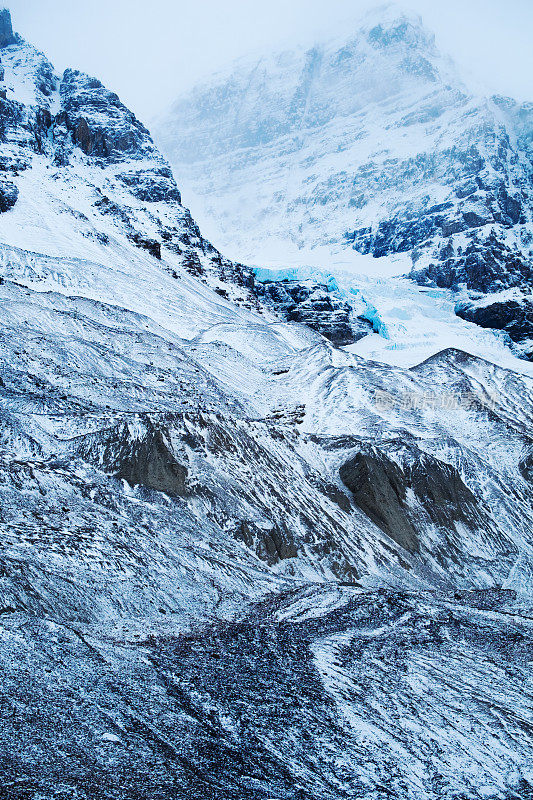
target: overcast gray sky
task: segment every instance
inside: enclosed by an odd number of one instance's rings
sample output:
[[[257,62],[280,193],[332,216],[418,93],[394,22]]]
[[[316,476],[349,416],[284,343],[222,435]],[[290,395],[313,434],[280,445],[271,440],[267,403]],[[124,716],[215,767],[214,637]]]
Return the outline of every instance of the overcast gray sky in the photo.
[[[3,0],[11,10],[15,29],[47,54],[58,70],[71,66],[95,75],[120,95],[138,116],[148,122],[181,93],[207,74],[246,52],[322,36],[323,30],[348,29],[366,7],[382,4],[359,0],[82,0]],[[476,79],[484,83],[490,91],[508,94],[524,100],[533,100],[533,0],[407,0],[402,6],[419,11],[428,26],[435,31],[439,45]]]

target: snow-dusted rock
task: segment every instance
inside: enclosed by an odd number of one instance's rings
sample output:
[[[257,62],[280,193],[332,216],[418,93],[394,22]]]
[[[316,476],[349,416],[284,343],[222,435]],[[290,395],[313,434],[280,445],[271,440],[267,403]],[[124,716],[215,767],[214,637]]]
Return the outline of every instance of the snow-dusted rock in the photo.
[[[4,179],[0,179],[0,212],[5,212],[14,206],[18,198],[18,187],[12,182]]]
[[[327,341],[355,323],[341,282],[282,276],[271,283],[295,302],[259,303],[268,293],[264,274],[227,260],[205,239],[183,205],[166,162],[141,124],[97,81],[69,70],[60,82],[43,55],[18,38],[0,53],[6,74],[6,98],[1,100],[1,170],[19,191],[17,202],[0,217],[0,774],[5,797],[162,800],[288,798],[295,800],[402,797],[407,800],[517,797],[532,791],[529,682],[532,510],[530,464],[533,385],[527,375],[455,349],[443,351],[409,369],[363,359]],[[409,26],[395,34],[377,30],[369,39],[378,50],[419,34]],[[384,336],[387,326],[375,305],[356,296],[363,316]],[[408,74],[428,74],[427,65],[409,63]],[[274,306],[287,317],[295,311],[308,325],[281,318]]]

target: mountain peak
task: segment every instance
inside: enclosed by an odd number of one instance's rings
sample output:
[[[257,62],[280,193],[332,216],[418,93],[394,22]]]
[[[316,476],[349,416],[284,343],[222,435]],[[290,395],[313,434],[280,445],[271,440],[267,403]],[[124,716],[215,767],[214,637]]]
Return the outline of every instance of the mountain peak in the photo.
[[[360,32],[365,34],[372,45],[377,48],[387,48],[395,45],[406,44],[412,46],[422,45],[433,47],[435,42],[435,36],[425,27],[421,16],[415,12],[404,8],[396,3],[390,3],[369,10],[360,20]]]
[[[407,20],[412,24],[423,28],[422,18],[418,13],[395,2],[391,2],[369,8],[360,18],[361,24],[365,26],[369,24],[374,24],[379,22],[386,25],[395,23],[400,20]]]
[[[13,33],[11,17],[10,11],[6,8],[0,9],[0,48],[3,48],[15,43],[16,39]]]

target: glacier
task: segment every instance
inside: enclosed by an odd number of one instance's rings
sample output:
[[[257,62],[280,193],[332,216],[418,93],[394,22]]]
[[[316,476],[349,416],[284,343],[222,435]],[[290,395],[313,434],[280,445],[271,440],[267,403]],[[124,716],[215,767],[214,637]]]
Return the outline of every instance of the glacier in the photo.
[[[418,16],[393,4],[373,10],[341,35],[296,48],[244,58],[192,89],[155,122],[156,138],[172,163],[203,230],[231,257],[259,266],[320,266],[329,271],[348,269],[372,278],[406,275],[424,287],[447,289],[454,310],[467,321],[498,332],[519,357],[531,358],[532,324],[532,105],[497,96],[487,98],[463,79],[451,61],[437,49],[433,35]],[[514,299],[501,301],[500,292],[514,289]],[[473,329],[464,327],[465,342]]]
[[[231,260],[209,241],[185,205],[168,163],[144,126],[99,80],[70,69],[59,77],[46,57],[13,32],[8,12],[0,13],[0,195],[6,198],[0,219],[0,794],[8,800],[66,798],[80,800],[325,800],[353,798],[419,800],[526,800],[533,790],[532,719],[533,382],[529,364],[493,333],[454,315],[454,296],[443,287],[424,288],[401,276],[396,255],[386,256],[387,277],[372,269],[380,260],[351,250],[345,262]],[[309,324],[287,318],[263,293],[266,285],[300,289]],[[319,315],[354,326],[354,343],[339,346],[313,325]]]

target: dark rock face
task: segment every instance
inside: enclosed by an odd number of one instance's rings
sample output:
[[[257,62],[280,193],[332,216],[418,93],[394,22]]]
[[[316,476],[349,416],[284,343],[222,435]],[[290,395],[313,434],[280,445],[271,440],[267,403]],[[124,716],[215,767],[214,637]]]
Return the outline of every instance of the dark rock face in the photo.
[[[147,251],[158,260],[161,260],[161,243],[156,240],[147,238],[135,233],[130,237],[136,246]]]
[[[154,490],[166,493],[171,496],[184,496],[186,488],[187,469],[176,461],[161,431],[154,431],[150,436],[138,443],[133,443],[125,449],[120,468],[116,474],[117,477],[125,479],[132,485],[142,485]]]
[[[146,171],[141,171],[125,173],[120,175],[120,179],[138,199],[144,202],[176,202],[181,203],[181,196],[173,177],[170,168],[166,167],[161,167]]]
[[[13,33],[11,18],[9,10],[3,8],[0,12],[0,48],[6,47],[16,42],[16,39]]]
[[[533,445],[524,455],[519,464],[519,468],[522,475],[529,483],[533,484]]]
[[[0,140],[5,141],[8,134],[14,127],[23,123],[22,107],[17,103],[0,98]]]
[[[358,506],[365,513],[383,530],[400,545],[410,552],[418,552],[418,542],[416,530],[408,516],[406,502],[406,483],[404,475],[399,467],[380,454],[373,455],[360,453],[340,467],[340,476],[345,486],[351,491]]]
[[[12,208],[16,204],[19,193],[17,186],[13,183],[4,179],[0,179],[0,212],[5,212]]]
[[[501,225],[504,229],[526,223],[531,202],[531,180],[527,170],[523,169],[506,133],[493,122],[487,122],[482,127],[468,132],[468,138],[477,141],[466,148],[458,145],[435,152],[418,154],[414,159],[389,159],[378,171],[373,162],[361,167],[354,180],[354,190],[360,191],[360,202],[351,203],[356,208],[364,208],[369,191],[390,191],[402,186],[406,192],[406,199],[401,202],[401,209],[390,216],[382,216],[372,227],[357,229],[346,234],[346,239],[357,251],[377,257],[411,250],[416,247],[433,247],[436,240],[466,231],[492,225]],[[432,203],[430,193],[415,201],[409,199],[409,193],[425,182],[440,182],[447,188],[448,196],[444,202]],[[513,184],[522,186],[520,191],[510,188]]]
[[[16,35],[12,43],[16,45],[3,55],[3,59],[16,68],[27,58],[31,59],[31,73],[25,77],[34,80],[28,84],[28,89],[33,92],[33,102],[26,104],[7,96],[7,91],[0,91],[0,142],[7,145],[0,156],[0,170],[16,173],[28,167],[33,153],[43,154],[47,149],[48,134],[52,121],[49,98],[56,86],[56,81],[52,67],[43,55],[33,50]],[[3,68],[0,66],[0,74],[3,78]]]
[[[519,344],[527,342],[533,338],[533,302],[530,297],[525,296],[521,299],[512,299],[490,303],[482,302],[477,305],[475,301],[458,303],[456,307],[456,314],[463,319],[474,323],[484,328],[501,330],[508,334],[513,341]],[[530,356],[533,356],[533,348]]]
[[[171,448],[169,430],[163,426],[153,424],[149,419],[145,418],[132,426],[125,424],[109,431],[108,435],[82,442],[78,452],[91,462],[102,466],[106,472],[124,480],[133,486],[140,485],[173,496],[182,496],[186,495],[187,468],[178,462]]]
[[[523,201],[519,195],[511,196],[503,185],[490,196],[478,201],[473,211],[466,208],[459,209],[450,201],[427,208],[407,209],[397,216],[379,222],[375,229],[363,228],[346,235],[346,239],[359,252],[380,257],[398,253],[409,252],[418,247],[432,247],[434,238],[441,238],[498,223],[508,227],[525,223],[526,219],[523,212]],[[457,188],[457,195],[473,198],[470,194],[463,194],[472,190],[469,186]],[[489,251],[496,243],[489,234],[487,238]],[[473,187],[474,192],[478,191],[477,187]]]
[[[525,256],[521,250],[507,245],[495,231],[491,230],[488,236],[474,236],[465,249],[459,248],[455,249],[451,240],[443,246],[434,262],[421,269],[414,269],[409,276],[421,285],[431,285],[456,291],[462,286],[469,291],[486,295],[517,287],[526,293],[533,288],[533,272],[531,259]],[[458,316],[486,328],[501,330],[508,334],[512,341],[521,344],[533,337],[533,305],[525,293],[522,297],[502,301],[497,298],[492,303],[474,298],[457,303],[455,310]]]
[[[262,283],[258,281],[254,281],[254,292],[260,299],[273,307],[288,321],[295,321],[306,325],[322,335],[337,346],[342,346],[354,343],[371,331],[371,326],[363,320],[352,318],[350,306],[338,297],[325,285],[313,281],[301,282],[284,280],[282,281]]]
[[[352,493],[359,508],[396,542],[411,553],[419,551],[419,529],[425,518],[435,525],[445,530],[453,529],[454,522],[461,522],[469,528],[481,520],[481,513],[476,499],[454,468],[416,449],[411,450],[406,461],[398,463],[376,447],[363,450],[342,465],[339,472],[342,482]],[[416,508],[408,496],[409,491],[415,497]]]
[[[45,98],[49,98],[56,89],[57,87],[57,79],[52,66],[46,59],[43,59],[36,72],[35,77],[35,84],[37,89]]]
[[[22,157],[15,157],[10,154],[8,155],[0,155],[0,173],[7,173],[9,172],[15,175],[27,169],[30,165],[29,159]]]
[[[496,292],[509,288],[533,285],[533,269],[530,261],[524,258],[522,253],[506,245],[495,232],[491,231],[487,238],[473,238],[464,250],[455,250],[451,242],[440,251],[441,259],[422,270],[412,270],[411,277],[421,285],[432,283],[442,288],[456,289],[462,284],[470,290],[486,293]]]
[[[113,161],[120,160],[127,154],[130,158],[154,150],[148,131],[120,101],[117,95],[107,90],[101,82],[78,71],[68,69],[64,73],[60,88],[65,120],[72,133],[74,140],[87,155]]]
[[[437,232],[439,224],[445,224],[441,218],[430,215],[426,216],[421,216],[410,219],[404,216],[380,222],[374,234],[371,228],[360,229],[347,236],[348,241],[352,242],[354,249],[366,255],[371,254],[377,258],[394,253],[410,252],[414,247],[426,242]]]
[[[298,549],[291,533],[286,527],[275,524],[270,528],[262,528],[250,521],[242,521],[238,526],[234,534],[236,538],[242,541],[264,561],[271,566],[283,560],[297,557]]]

